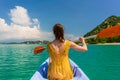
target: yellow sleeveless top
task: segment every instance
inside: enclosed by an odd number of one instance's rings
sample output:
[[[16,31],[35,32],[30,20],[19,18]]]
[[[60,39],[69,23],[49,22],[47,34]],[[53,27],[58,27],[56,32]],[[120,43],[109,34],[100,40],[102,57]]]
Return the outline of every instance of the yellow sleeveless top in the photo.
[[[48,79],[51,80],[71,80],[73,77],[73,73],[70,63],[68,56],[69,51],[70,47],[70,41],[68,40],[66,40],[65,44],[64,49],[59,52],[55,51],[54,49],[51,45],[51,43],[48,43],[47,45],[49,53],[51,60],[50,65],[49,63],[48,74]]]

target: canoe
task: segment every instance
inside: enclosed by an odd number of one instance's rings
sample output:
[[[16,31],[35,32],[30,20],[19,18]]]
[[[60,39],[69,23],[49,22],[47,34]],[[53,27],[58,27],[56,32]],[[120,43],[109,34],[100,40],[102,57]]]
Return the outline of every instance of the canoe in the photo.
[[[45,59],[45,62],[41,63],[43,64],[41,65],[40,66],[38,69],[33,75],[30,80],[49,80],[47,78],[47,74],[49,63],[49,57],[46,61]],[[77,64],[74,63],[76,62],[73,62],[70,58],[69,61],[70,59],[70,64],[71,64],[74,75],[73,79],[71,80],[89,80],[89,79],[83,71],[79,68]]]

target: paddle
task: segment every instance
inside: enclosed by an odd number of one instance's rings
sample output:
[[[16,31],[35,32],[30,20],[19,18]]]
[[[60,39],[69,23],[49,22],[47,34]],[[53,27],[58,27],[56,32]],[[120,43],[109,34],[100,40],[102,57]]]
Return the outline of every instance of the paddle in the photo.
[[[38,46],[34,48],[34,54],[36,54],[40,53],[45,50],[45,47],[43,46]]]

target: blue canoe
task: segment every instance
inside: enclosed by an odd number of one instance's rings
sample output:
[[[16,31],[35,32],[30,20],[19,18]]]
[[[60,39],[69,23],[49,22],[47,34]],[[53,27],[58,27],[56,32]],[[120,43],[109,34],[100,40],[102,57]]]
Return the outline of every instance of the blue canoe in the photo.
[[[30,80],[49,80],[47,78],[47,74],[49,62],[49,59],[48,59],[43,63],[42,64],[39,68],[34,74]],[[70,63],[72,67],[74,75],[73,79],[71,80],[89,80],[89,79],[85,74],[78,66],[79,65],[76,65],[70,58]]]

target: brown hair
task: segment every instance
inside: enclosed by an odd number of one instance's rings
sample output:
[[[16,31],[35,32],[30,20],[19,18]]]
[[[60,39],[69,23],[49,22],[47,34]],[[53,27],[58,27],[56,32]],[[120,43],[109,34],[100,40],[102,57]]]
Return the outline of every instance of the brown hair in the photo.
[[[64,42],[64,29],[63,25],[59,24],[55,24],[53,27],[53,31],[55,36],[55,39],[59,40],[60,42]]]

